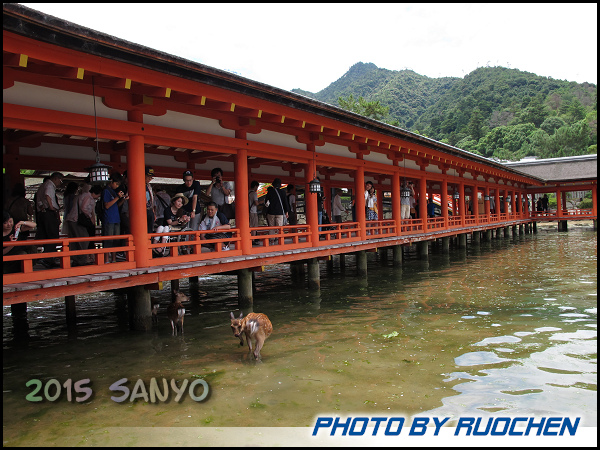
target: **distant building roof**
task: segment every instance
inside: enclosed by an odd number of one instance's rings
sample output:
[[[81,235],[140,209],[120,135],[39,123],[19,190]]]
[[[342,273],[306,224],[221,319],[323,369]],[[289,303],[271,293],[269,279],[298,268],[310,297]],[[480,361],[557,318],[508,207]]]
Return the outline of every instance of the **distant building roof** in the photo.
[[[597,154],[585,155],[546,159],[531,159],[527,158],[517,162],[506,162],[505,165],[512,167],[526,174],[541,178],[550,182],[580,181],[593,179],[597,179]]]

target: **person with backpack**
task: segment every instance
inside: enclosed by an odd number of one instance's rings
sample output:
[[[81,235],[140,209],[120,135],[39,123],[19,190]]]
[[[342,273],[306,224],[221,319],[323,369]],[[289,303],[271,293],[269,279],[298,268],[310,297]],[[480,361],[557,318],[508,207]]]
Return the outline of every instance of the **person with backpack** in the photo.
[[[83,214],[90,219],[91,224],[95,224],[95,204],[102,194],[103,190],[99,185],[93,185],[88,192],[83,192],[75,196],[71,210],[65,217],[65,223],[67,224],[68,236],[74,238],[88,237],[92,236],[93,231],[88,229],[79,223],[78,219],[80,214]],[[95,261],[92,255],[77,255],[72,257],[72,267],[83,265],[91,264]],[[90,241],[70,242],[69,249],[73,251],[89,249]]]
[[[270,227],[283,226],[285,219],[287,219],[289,215],[289,208],[285,192],[281,187],[281,181],[279,178],[275,178],[271,186],[267,189],[267,193],[265,199],[265,204],[267,207],[267,222]],[[270,240],[271,245],[275,245],[275,240]],[[276,230],[271,230],[270,234],[276,234]]]
[[[104,189],[102,193],[103,212],[102,223],[102,236],[115,236],[120,235],[120,225],[119,202],[123,202],[126,196],[122,191],[118,189],[122,180],[121,174],[116,172],[111,175],[108,185]],[[104,248],[110,248],[115,247],[118,241],[114,240],[104,240]],[[116,261],[114,252],[105,254],[105,263]]]

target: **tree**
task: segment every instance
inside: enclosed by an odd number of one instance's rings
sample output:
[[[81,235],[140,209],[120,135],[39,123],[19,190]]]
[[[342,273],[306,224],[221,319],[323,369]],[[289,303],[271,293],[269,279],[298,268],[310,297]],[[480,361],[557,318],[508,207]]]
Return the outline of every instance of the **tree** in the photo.
[[[482,113],[479,108],[475,108],[472,113],[469,122],[467,126],[467,133],[471,136],[473,140],[478,141],[483,135],[482,129],[484,121]]]
[[[358,101],[355,100],[353,94],[350,94],[347,98],[341,97],[338,98],[338,103],[340,107],[349,111],[380,121],[389,114],[389,107],[381,105],[380,101],[367,101],[361,95],[358,99]]]
[[[585,108],[577,99],[574,99],[568,107],[566,116],[569,123],[573,123],[581,120],[585,118],[587,112]]]
[[[552,116],[546,118],[539,128],[545,131],[549,135],[553,135],[556,130],[566,125],[565,121],[558,117]]]

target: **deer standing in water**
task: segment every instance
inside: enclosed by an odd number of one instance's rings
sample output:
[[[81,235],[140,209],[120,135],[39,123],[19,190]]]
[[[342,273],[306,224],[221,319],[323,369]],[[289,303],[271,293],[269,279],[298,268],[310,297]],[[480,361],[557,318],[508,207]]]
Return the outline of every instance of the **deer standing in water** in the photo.
[[[170,304],[167,308],[167,315],[170,321],[172,327],[173,335],[176,336],[179,327],[182,335],[183,333],[183,324],[185,312],[185,309],[182,303],[183,302],[188,300],[188,296],[179,291],[175,290],[172,292],[176,295],[175,301]]]
[[[234,314],[231,311],[230,315],[231,319],[231,327],[235,337],[240,338],[240,345],[244,346],[243,338],[243,334],[245,334],[250,353],[252,350],[252,339],[255,339],[255,348],[253,353],[256,360],[260,359],[260,350],[262,349],[264,342],[270,335],[273,329],[271,322],[265,314],[259,313],[249,313],[244,319],[241,312],[239,318],[235,318]]]

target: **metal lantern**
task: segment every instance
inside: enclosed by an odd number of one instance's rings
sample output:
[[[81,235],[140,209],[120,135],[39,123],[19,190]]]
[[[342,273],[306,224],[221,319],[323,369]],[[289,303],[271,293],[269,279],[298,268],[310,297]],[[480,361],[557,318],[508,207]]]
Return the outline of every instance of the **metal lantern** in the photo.
[[[460,199],[460,193],[457,191],[455,191],[453,195],[453,198],[456,200]]]
[[[411,195],[411,191],[405,184],[404,187],[401,188],[400,195],[401,198],[409,198]]]
[[[96,162],[91,166],[84,169],[90,171],[90,182],[92,185],[97,184],[105,184],[109,179],[109,171],[112,167],[100,163],[99,146],[98,141],[98,137],[97,116],[96,109],[95,92],[94,79],[92,76],[92,92],[94,111],[94,118],[96,137]]]
[[[488,201],[490,200],[490,196],[489,195],[485,195],[484,197],[484,201]]]
[[[89,170],[90,174],[90,184],[94,185],[95,184],[105,184],[109,179],[109,169],[112,167],[103,164],[99,162],[99,158],[97,158],[96,163],[89,167],[84,170]]]
[[[511,202],[510,196],[507,196],[505,199],[507,203]]]
[[[313,193],[317,193],[321,192],[321,185],[319,180],[315,178],[310,182],[309,183],[309,192]]]

